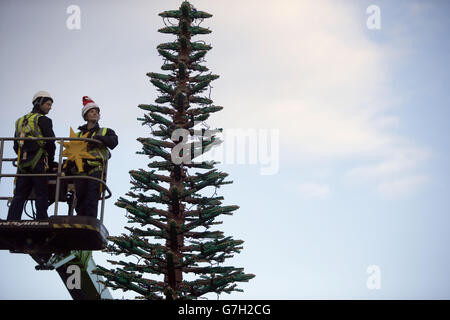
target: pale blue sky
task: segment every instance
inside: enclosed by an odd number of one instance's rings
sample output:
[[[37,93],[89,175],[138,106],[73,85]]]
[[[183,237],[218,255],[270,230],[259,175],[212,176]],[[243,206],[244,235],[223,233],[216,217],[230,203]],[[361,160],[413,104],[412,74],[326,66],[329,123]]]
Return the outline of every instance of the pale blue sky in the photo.
[[[225,164],[217,167],[235,182],[217,190],[225,199],[224,203],[239,205],[240,209],[220,227],[226,234],[245,241],[243,252],[227,262],[257,276],[248,283],[239,286],[246,292],[224,296],[220,299],[450,299],[449,218],[449,127],[447,123],[450,114],[448,16],[450,5],[447,1],[305,1],[226,1],[191,1],[197,9],[212,13],[214,17],[203,22],[214,33],[199,38],[214,46],[206,57],[206,66],[221,78],[213,83],[211,98],[224,109],[206,121],[212,126],[227,129],[279,129],[279,171],[273,175],[260,175],[261,164]],[[31,109],[31,98],[37,90],[49,90],[55,99],[51,115],[56,136],[68,136],[70,127],[81,125],[81,97],[88,94],[101,106],[101,125],[112,128],[119,134],[119,145],[113,152],[108,180],[115,199],[129,191],[129,170],[144,167],[147,159],[133,154],[140,148],[135,138],[149,134],[135,119],[143,114],[137,104],[153,102],[158,94],[145,75],[148,71],[159,72],[162,61],[156,50],[158,43],[173,41],[173,37],[156,32],[165,25],[157,13],[179,7],[180,1],[5,1],[0,2],[0,96],[2,100],[0,136],[11,136],[14,131],[14,121]],[[71,299],[55,272],[36,272],[31,257],[1,251],[0,299]],[[110,200],[106,207],[105,224],[111,235],[121,234],[126,222],[125,213]],[[66,9],[71,3],[81,7],[81,30],[68,30]],[[381,30],[369,30],[366,25],[368,5],[377,5],[381,11]],[[366,268],[377,264],[381,271],[381,289],[368,290]],[[1,180],[0,194],[12,194],[12,181]],[[93,258],[102,265],[110,256],[96,251]],[[113,296],[131,298],[133,294],[114,291]],[[6,218],[7,208],[3,202],[0,218]]]

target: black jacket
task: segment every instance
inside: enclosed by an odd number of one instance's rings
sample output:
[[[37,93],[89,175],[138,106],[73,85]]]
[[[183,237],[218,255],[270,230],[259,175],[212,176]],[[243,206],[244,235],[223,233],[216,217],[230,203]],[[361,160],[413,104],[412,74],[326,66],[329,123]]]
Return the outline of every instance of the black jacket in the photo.
[[[106,147],[112,150],[113,149],[118,145],[118,137],[114,131],[113,129],[107,128],[106,134],[107,135],[103,136],[97,134],[92,138],[101,141]],[[87,124],[81,126],[77,129],[84,135],[87,132],[89,132],[87,138],[91,138],[93,134],[97,132],[100,128],[101,127],[97,123],[94,127],[89,130],[87,128]]]
[[[53,130],[52,124],[52,120],[44,115],[38,119],[38,124],[44,137],[55,137]],[[39,148],[36,142],[29,141],[24,141],[23,151],[28,151],[28,159],[31,159],[35,155]],[[45,141],[44,149],[45,149],[48,155],[48,162],[50,163],[54,162],[55,150],[56,149],[55,145],[55,141]],[[43,114],[39,107],[33,108],[32,112],[39,113]],[[18,151],[18,145],[17,141],[14,141],[14,149],[17,155]]]

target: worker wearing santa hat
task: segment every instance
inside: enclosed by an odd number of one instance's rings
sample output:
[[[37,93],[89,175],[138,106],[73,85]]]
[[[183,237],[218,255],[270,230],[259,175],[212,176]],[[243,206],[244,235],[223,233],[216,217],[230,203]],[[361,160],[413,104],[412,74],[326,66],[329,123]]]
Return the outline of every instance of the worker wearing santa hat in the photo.
[[[83,159],[83,172],[76,172],[80,175],[86,175],[103,180],[106,174],[105,170],[107,161],[111,156],[109,149],[112,150],[118,145],[118,137],[113,129],[100,127],[98,122],[100,118],[100,108],[89,96],[84,96],[82,99],[83,106],[81,114],[86,123],[78,128],[77,136],[80,137],[88,133],[87,138],[92,138],[101,142],[100,144],[92,142],[88,142],[87,149],[88,153],[92,155],[95,159]],[[77,201],[75,209],[78,216],[82,216],[97,217],[98,202],[101,193],[104,189],[99,182],[91,179],[75,179],[75,185]]]

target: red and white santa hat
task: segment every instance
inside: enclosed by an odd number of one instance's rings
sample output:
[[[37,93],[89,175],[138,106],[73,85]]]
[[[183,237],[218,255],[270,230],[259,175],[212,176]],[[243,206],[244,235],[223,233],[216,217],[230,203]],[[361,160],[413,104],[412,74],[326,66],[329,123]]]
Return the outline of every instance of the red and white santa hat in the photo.
[[[84,120],[84,118],[86,113],[90,110],[94,108],[97,108],[100,113],[100,109],[98,105],[88,96],[83,96],[83,98],[82,103],[83,101],[82,116]]]

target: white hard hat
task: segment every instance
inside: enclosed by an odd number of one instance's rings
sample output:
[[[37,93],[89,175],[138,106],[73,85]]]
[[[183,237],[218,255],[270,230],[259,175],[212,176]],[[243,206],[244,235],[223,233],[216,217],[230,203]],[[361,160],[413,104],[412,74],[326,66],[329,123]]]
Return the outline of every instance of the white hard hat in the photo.
[[[45,91],[38,91],[33,97],[32,103],[33,102],[38,98],[41,97],[49,98],[53,100],[53,99],[50,94],[49,92]]]

